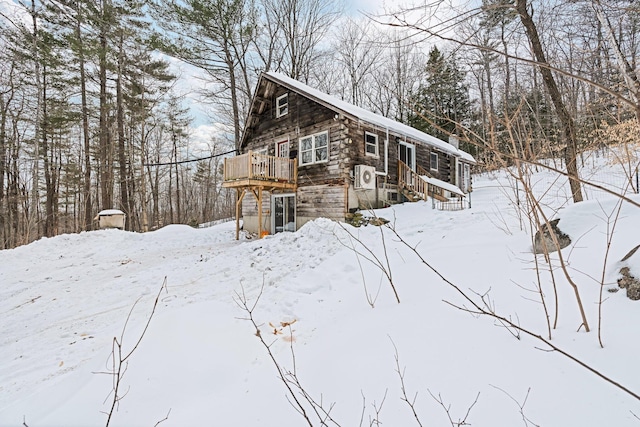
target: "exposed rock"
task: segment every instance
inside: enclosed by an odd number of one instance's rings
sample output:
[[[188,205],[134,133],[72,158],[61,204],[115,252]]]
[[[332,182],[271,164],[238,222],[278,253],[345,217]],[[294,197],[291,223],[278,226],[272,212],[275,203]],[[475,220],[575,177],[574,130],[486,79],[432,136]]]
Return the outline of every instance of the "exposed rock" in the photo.
[[[366,226],[370,224],[376,226],[381,226],[385,224],[389,223],[389,220],[381,217],[373,217],[365,216],[360,212],[346,214],[345,218],[345,222],[355,227]]]
[[[632,275],[628,266],[625,266],[620,269],[620,274],[621,276],[618,280],[618,285],[619,287],[627,290],[627,297],[632,300],[640,300],[640,280]],[[636,252],[640,248],[640,244],[634,248],[622,258],[622,262],[628,261]]]
[[[390,221],[386,219],[381,217],[376,217],[374,218],[369,219],[369,224],[376,226],[381,226],[386,224]]]
[[[557,226],[560,220],[559,218],[549,222],[549,224],[543,224],[540,230],[536,234],[534,238],[534,253],[539,254],[550,253],[566,247],[572,242],[569,236],[561,231]],[[552,236],[556,237],[559,247],[557,247]]]

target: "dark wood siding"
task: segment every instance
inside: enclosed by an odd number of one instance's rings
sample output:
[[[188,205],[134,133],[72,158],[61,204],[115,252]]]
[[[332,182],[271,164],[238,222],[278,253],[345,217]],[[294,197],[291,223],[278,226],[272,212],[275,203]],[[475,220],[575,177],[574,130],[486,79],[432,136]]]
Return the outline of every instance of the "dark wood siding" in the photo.
[[[400,140],[416,147],[416,164],[427,170],[436,178],[449,182],[455,182],[455,172],[451,155],[430,145],[367,123],[317,102],[290,89],[263,78],[257,90],[243,141],[242,152],[266,150],[268,155],[277,156],[275,143],[284,140],[289,140],[290,158],[299,158],[299,142],[301,138],[323,132],[328,132],[328,161],[298,166],[298,188],[296,192],[296,215],[303,220],[319,217],[343,219],[350,202],[349,188],[353,183],[353,174],[355,165],[372,165],[379,172],[385,172],[385,160],[387,161],[388,175],[378,177],[379,190],[364,190],[373,192],[369,196],[386,200],[388,190],[393,190],[398,181],[397,172],[398,150]],[[257,213],[256,199],[248,193],[243,202],[243,215],[256,219]],[[366,154],[365,136],[367,132],[377,135],[377,156]],[[288,113],[276,118],[276,98],[288,93]],[[263,211],[265,225],[270,228],[270,193],[264,192]],[[438,153],[438,171],[430,170],[430,152]],[[385,142],[388,138],[388,147],[385,153]]]
[[[285,88],[278,87],[274,94],[270,96],[263,112],[259,114],[254,112],[257,123],[253,128],[247,130],[250,134],[242,151],[261,149],[268,145],[270,155],[274,154],[272,145],[276,138],[287,136],[293,141],[304,135],[303,131],[307,131],[317,128],[321,130],[318,124],[333,120],[335,113],[329,109],[292,91],[288,91],[289,108],[289,112],[285,115],[277,118],[275,116],[275,102],[276,98],[287,92]]]

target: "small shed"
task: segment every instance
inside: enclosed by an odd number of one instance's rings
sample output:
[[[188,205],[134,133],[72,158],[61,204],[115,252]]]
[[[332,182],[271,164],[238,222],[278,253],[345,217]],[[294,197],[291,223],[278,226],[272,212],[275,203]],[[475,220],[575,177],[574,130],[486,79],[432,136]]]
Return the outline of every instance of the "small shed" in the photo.
[[[126,214],[122,211],[117,209],[106,209],[108,210],[103,210],[98,213],[94,220],[98,221],[99,228],[102,229],[112,228],[125,229]]]

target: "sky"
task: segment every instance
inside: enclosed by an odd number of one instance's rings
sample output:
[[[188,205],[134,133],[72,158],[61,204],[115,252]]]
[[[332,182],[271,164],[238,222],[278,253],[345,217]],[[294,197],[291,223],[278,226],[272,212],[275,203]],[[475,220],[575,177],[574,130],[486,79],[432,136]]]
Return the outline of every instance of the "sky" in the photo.
[[[637,394],[640,390],[640,375],[635,368],[640,343],[632,326],[640,323],[640,302],[629,300],[615,283],[624,265],[640,278],[640,252],[623,262],[622,258],[640,241],[640,209],[625,202],[614,225],[619,200],[588,188],[586,202],[570,204],[567,180],[540,169],[531,178],[545,211],[573,241],[562,253],[572,279],[576,281],[591,332],[582,327],[575,294],[558,267],[559,255],[551,254],[557,297],[546,260],[532,254],[532,237],[522,207],[523,195],[504,171],[473,176],[472,208],[459,211],[434,210],[431,201],[403,204],[369,213],[389,219],[393,228],[369,226],[357,228],[318,218],[298,231],[253,239],[243,233],[236,242],[234,221],[199,229],[174,224],[146,234],[105,229],[44,239],[0,253],[0,426],[104,426],[113,398],[113,344],[118,341],[131,355],[119,386],[122,393],[111,426],[155,425],[170,426],[201,425],[289,427],[307,425],[291,404],[295,395],[318,426],[317,417],[296,383],[340,425],[418,425],[451,425],[451,420],[477,426],[637,426],[640,401],[535,339],[488,318],[467,313],[468,300],[418,259],[417,254],[470,298],[535,333],[547,337],[547,317],[537,288],[539,282],[550,319],[559,318],[550,342]],[[613,153],[586,156],[581,174],[612,188],[624,182],[624,174]],[[278,375],[278,366],[289,381],[293,396]],[[640,195],[628,194],[638,204]]]

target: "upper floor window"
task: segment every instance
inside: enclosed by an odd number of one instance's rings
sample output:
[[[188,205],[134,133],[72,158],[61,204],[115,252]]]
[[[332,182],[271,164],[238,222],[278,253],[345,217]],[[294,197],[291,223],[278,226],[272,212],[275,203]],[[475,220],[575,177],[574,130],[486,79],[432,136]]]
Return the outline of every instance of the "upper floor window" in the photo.
[[[327,162],[328,160],[329,149],[328,144],[329,140],[327,131],[326,131],[312,135],[303,137],[299,139],[300,165],[307,165],[315,163]]]
[[[431,152],[430,155],[430,169],[433,170],[438,170],[438,154],[435,152]]]
[[[288,93],[286,93],[276,98],[276,117],[278,118],[283,116],[287,114],[288,112]]]
[[[365,151],[366,155],[374,156],[378,156],[378,135],[372,133],[366,132],[365,133]]]

